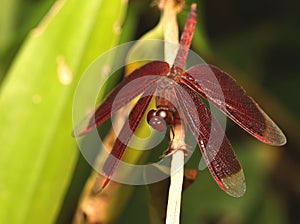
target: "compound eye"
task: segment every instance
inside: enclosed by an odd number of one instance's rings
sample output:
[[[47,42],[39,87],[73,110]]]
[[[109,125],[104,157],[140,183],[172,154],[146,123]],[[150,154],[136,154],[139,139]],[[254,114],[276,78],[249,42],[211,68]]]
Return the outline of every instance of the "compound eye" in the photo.
[[[156,114],[157,110],[153,109],[149,111],[147,115],[147,121],[149,125],[151,123],[149,123],[152,118],[156,116]]]
[[[155,110],[153,109],[148,112],[147,119],[149,125],[153,128],[159,131],[163,131],[167,130],[167,126],[171,124],[173,120],[173,118],[172,113],[167,110],[163,109]]]
[[[156,116],[157,116],[163,119],[165,120],[163,121],[165,121],[167,125],[171,125],[173,122],[173,115],[169,110],[165,109],[159,109],[158,111],[157,109]]]

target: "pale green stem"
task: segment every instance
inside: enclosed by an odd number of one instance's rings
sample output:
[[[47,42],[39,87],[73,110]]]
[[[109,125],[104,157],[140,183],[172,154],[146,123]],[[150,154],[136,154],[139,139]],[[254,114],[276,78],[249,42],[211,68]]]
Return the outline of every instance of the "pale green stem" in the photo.
[[[180,224],[180,217],[181,199],[184,171],[183,167],[184,163],[184,153],[181,149],[186,145],[184,141],[185,135],[184,130],[181,124],[176,125],[174,128],[174,136],[170,137],[174,138],[170,147],[176,151],[172,155],[171,167],[170,174],[171,181],[169,191],[167,210],[166,219],[167,224]],[[173,64],[178,49],[174,47],[174,44],[178,44],[179,40],[178,39],[177,9],[176,4],[174,0],[165,0],[163,7],[163,20],[164,30],[165,52],[165,59],[168,63]]]

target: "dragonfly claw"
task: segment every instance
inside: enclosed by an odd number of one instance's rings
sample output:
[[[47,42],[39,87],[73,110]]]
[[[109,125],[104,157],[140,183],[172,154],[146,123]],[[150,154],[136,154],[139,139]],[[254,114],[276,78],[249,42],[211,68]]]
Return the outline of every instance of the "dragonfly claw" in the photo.
[[[165,151],[164,152],[162,156],[161,157],[161,158],[165,158],[165,157],[173,155],[173,154],[179,150],[182,150],[183,151],[185,156],[186,156],[190,153],[191,153],[193,152],[189,149],[192,147],[186,144],[185,144],[183,145],[182,145],[178,148],[175,149],[169,148]]]

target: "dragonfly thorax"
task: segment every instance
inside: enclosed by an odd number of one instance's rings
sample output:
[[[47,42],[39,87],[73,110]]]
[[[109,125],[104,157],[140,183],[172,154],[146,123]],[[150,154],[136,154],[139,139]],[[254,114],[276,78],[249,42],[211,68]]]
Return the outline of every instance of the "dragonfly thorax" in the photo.
[[[182,76],[183,71],[182,69],[175,66],[172,66],[171,70],[168,76],[168,78],[169,78],[175,81],[176,82],[178,82],[180,78],[181,74]]]
[[[174,121],[174,117],[172,112],[167,108],[160,108],[158,109],[153,109],[148,112],[147,117],[147,121],[150,126],[155,129],[159,131],[163,131],[167,130],[168,126],[168,125],[172,125]]]

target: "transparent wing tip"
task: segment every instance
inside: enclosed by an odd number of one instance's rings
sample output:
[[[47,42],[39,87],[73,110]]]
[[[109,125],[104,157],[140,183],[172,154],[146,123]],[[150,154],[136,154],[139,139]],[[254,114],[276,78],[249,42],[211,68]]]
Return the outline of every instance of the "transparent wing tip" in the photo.
[[[231,196],[236,197],[241,197],[245,194],[246,190],[246,184],[244,174],[242,168],[240,171],[227,177],[221,179],[221,181],[224,186],[224,191]]]

